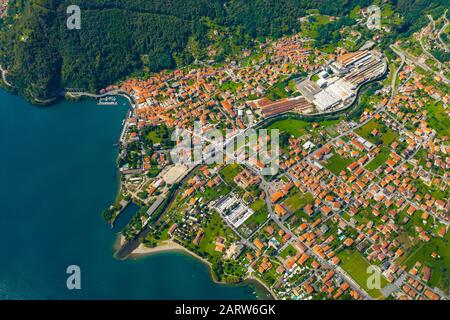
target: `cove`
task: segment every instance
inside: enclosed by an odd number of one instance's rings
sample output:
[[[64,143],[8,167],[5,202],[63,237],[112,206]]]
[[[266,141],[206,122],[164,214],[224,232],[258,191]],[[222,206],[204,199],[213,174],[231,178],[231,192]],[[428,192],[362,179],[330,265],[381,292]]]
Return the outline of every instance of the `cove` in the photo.
[[[113,145],[117,142],[128,106],[124,99],[118,98],[119,106],[97,106],[94,100],[84,100],[76,102],[62,101],[52,107],[40,108],[32,106],[22,98],[0,90],[0,244],[2,252],[0,256],[0,299],[256,299],[260,291],[250,284],[230,286],[213,283],[206,265],[185,254],[175,252],[156,254],[142,259],[119,261],[112,257],[116,233],[101,219],[100,212],[114,200],[118,186],[118,176],[115,163],[118,150]],[[81,290],[68,290],[66,286],[66,270],[69,265],[78,265],[81,270]]]

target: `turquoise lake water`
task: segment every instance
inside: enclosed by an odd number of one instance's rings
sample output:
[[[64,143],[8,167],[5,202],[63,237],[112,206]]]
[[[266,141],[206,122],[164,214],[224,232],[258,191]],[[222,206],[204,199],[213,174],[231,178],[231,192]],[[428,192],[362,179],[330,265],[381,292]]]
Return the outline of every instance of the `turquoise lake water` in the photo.
[[[43,108],[33,107],[22,98],[0,90],[0,249],[0,299],[256,299],[253,285],[230,286],[218,285],[212,281],[207,266],[191,257],[180,253],[164,253],[136,260],[118,261],[112,257],[115,234],[101,219],[100,213],[114,198],[117,190],[118,180],[115,163],[117,148],[112,145],[117,142],[127,107],[124,100],[119,99],[121,106],[96,106],[95,101],[87,100],[76,102],[63,101],[51,107]],[[69,265],[78,265],[81,269],[81,290],[68,290],[66,286],[66,270]]]

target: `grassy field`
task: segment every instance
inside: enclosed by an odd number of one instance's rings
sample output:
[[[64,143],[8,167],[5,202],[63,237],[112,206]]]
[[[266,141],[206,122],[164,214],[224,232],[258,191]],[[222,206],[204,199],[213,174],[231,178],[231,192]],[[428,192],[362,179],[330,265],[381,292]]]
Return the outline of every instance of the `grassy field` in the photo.
[[[214,212],[210,222],[209,223],[206,228],[203,229],[204,234],[199,244],[200,250],[209,254],[213,256],[221,254],[214,250],[216,245],[215,241],[218,235],[225,236],[225,228],[226,228],[217,212]]]
[[[283,119],[285,120],[280,120],[275,122],[270,125],[267,129],[277,129],[281,131],[281,132],[285,132],[295,137],[299,137],[305,134],[306,133],[305,129],[310,127],[310,123],[301,120],[295,119]]]
[[[297,138],[307,133],[307,130],[310,130],[312,127],[312,123],[297,119],[289,118],[291,119],[285,119],[276,121],[267,127],[267,129],[277,129],[282,132],[286,132],[292,136]],[[333,129],[332,127],[339,123],[342,120],[327,120],[318,123],[320,126],[314,129],[313,133],[317,131],[322,128],[328,128]]]
[[[449,244],[450,238],[450,234],[448,231],[444,239],[440,238],[434,238],[428,243],[421,242],[413,248],[410,254],[405,256],[402,262],[404,264],[410,269],[417,261],[421,262],[423,266],[429,266],[432,270],[431,277],[428,283],[429,287],[438,287],[447,291],[450,289],[450,281],[449,277],[450,269],[450,249]],[[431,252],[437,252],[442,257],[439,259],[435,259],[431,257]]]
[[[202,195],[206,201],[211,201],[223,196],[227,194],[231,191],[231,187],[223,183],[213,188],[207,187]]]
[[[269,89],[267,95],[265,96],[273,101],[275,101],[281,99],[286,98],[289,96],[285,89],[286,86],[288,86],[288,83],[285,81],[279,81]]]
[[[381,22],[383,26],[391,24],[392,21],[391,21],[395,13],[391,5],[384,5],[382,6],[381,15]]]
[[[372,120],[365,125],[357,130],[356,129],[356,133],[365,139],[373,143],[377,144],[379,141],[378,142],[378,137],[373,136],[370,132],[374,129],[376,129],[382,132],[381,137],[381,141],[383,145],[387,146],[391,144],[397,137],[396,133],[390,129],[386,127],[384,131],[383,130],[383,125],[374,120]]]
[[[450,191],[447,187],[443,192],[437,185],[433,184],[427,185],[422,180],[418,179],[417,178],[414,182],[415,187],[419,190],[416,192],[423,196],[427,195],[425,194],[430,194],[435,198],[439,200],[447,200],[450,195]]]
[[[220,171],[220,173],[227,184],[229,184],[233,183],[233,179],[241,172],[242,168],[237,164],[230,164],[226,166]]]
[[[326,24],[330,22],[328,16],[317,14],[312,15],[314,16],[309,17],[309,21],[307,22],[302,23],[302,33],[307,36],[311,38],[315,38],[319,35],[317,29],[319,25]]]
[[[444,136],[450,136],[450,119],[446,111],[443,106],[442,102],[437,102],[439,103],[434,103],[430,104],[426,107],[428,114],[429,124],[439,135]]]
[[[360,12],[361,6],[357,5],[359,6],[356,6],[350,11],[349,16],[350,18],[355,19],[355,20],[361,16]]]
[[[388,132],[382,134],[381,138],[383,143],[385,146],[389,145],[394,141],[397,139],[398,135],[394,131],[390,130],[386,131]]]
[[[382,148],[379,154],[376,156],[365,166],[367,170],[373,171],[375,170],[383,164],[389,158],[390,150],[387,148]]]
[[[147,139],[151,140],[152,143],[155,144],[161,143],[162,140],[163,139],[158,136],[156,131],[151,131],[146,135]]]
[[[383,85],[391,85],[392,81],[395,71],[398,67],[398,64],[395,62],[390,62],[389,65],[389,73],[388,77],[384,80],[383,81]],[[396,87],[399,85],[400,81],[399,77],[397,75],[396,82]]]
[[[354,161],[351,159],[345,159],[338,154],[335,153],[331,158],[327,160],[326,167],[328,169],[336,175],[339,175],[342,170],[346,170],[346,167]]]
[[[295,248],[290,245],[289,245],[282,251],[281,251],[279,255],[284,259],[285,259],[289,256],[293,257],[294,255],[295,257],[296,252]]]
[[[272,286],[276,281],[278,277],[278,276],[276,272],[277,267],[281,264],[278,261],[273,258],[271,258],[270,261],[272,264],[272,268],[264,273],[265,274],[260,275],[260,277],[263,281],[264,282],[270,286]]]
[[[295,212],[300,209],[304,207],[307,203],[311,203],[314,201],[314,197],[309,193],[304,194],[301,192],[295,192],[294,194],[288,197],[284,203],[293,212]]]
[[[341,267],[371,296],[376,299],[382,299],[384,298],[380,290],[376,289],[369,289],[367,286],[367,282],[368,278],[371,274],[367,273],[367,269],[370,265],[368,261],[357,251],[350,251],[342,251],[339,255],[342,261]],[[381,275],[381,289],[388,284],[387,280]]]
[[[295,80],[290,80],[288,83],[288,87],[290,88],[292,92],[296,92],[297,90],[297,88]]]
[[[260,199],[257,200],[251,204],[251,208],[254,212],[254,214],[247,219],[245,223],[248,227],[252,229],[259,226],[265,222],[268,218],[268,212],[265,201]]]
[[[221,86],[220,85],[221,91],[226,91],[230,90],[231,92],[236,93],[238,87],[242,87],[244,85],[242,84],[237,82],[231,81],[226,81],[228,82],[224,82]]]
[[[323,128],[328,128],[340,123],[343,120],[324,120],[326,121],[319,122],[319,126]]]

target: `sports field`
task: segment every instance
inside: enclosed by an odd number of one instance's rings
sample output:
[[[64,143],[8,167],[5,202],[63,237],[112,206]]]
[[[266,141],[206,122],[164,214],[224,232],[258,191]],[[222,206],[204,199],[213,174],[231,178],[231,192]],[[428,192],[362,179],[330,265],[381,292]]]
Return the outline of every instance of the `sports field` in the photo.
[[[376,289],[368,289],[367,284],[368,277],[372,275],[366,271],[370,265],[368,261],[357,251],[346,250],[338,254],[338,255],[342,261],[341,267],[372,297],[375,299],[385,299],[380,290]],[[388,283],[386,279],[381,275],[381,288],[384,288]]]

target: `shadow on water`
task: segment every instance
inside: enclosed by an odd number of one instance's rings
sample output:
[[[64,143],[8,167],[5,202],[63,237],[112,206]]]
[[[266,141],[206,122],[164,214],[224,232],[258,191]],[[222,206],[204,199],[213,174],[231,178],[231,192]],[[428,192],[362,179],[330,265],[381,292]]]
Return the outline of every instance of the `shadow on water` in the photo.
[[[120,232],[125,228],[132,218],[136,215],[140,208],[138,205],[133,202],[131,202],[118,216],[115,220],[113,224],[112,231],[116,233]]]

